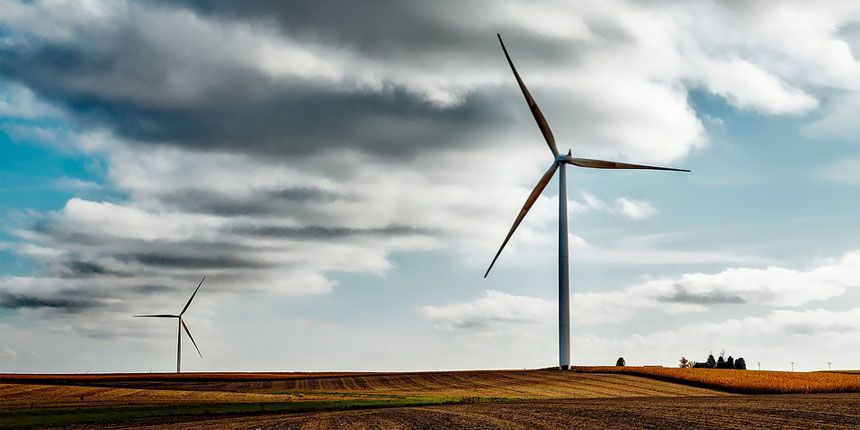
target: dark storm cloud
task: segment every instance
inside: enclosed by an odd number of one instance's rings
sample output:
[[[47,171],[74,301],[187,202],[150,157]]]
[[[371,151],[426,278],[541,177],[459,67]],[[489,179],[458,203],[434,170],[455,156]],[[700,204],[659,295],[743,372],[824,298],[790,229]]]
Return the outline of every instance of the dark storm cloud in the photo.
[[[391,157],[405,157],[421,151],[467,144],[470,135],[501,120],[493,94],[468,94],[459,105],[444,108],[434,105],[397,83],[386,83],[381,91],[350,91],[302,81],[275,81],[255,70],[230,70],[235,66],[215,66],[190,59],[177,60],[155,54],[158,48],[131,30],[118,28],[79,38],[77,45],[13,46],[0,49],[3,60],[3,77],[23,84],[45,97],[65,106],[77,121],[86,127],[108,127],[121,136],[137,141],[166,143],[191,148],[295,156],[345,148]],[[203,80],[211,80],[207,89],[191,98],[176,102],[174,93],[161,87],[176,76],[198,72]]]
[[[719,304],[743,304],[747,302],[745,299],[737,295],[721,291],[710,291],[703,293],[692,292],[680,285],[676,285],[674,293],[668,296],[660,297],[659,300],[663,302],[706,305]]]
[[[475,62],[499,60],[495,37],[498,32],[517,40],[513,45],[530,47],[522,50],[522,58],[560,58],[563,52],[570,53],[571,42],[558,40],[528,32],[511,23],[489,23],[488,12],[493,6],[492,2],[476,0],[443,0],[429,1],[377,0],[369,2],[357,2],[349,0],[337,0],[322,2],[310,0],[288,1],[269,0],[248,2],[239,2],[227,0],[187,0],[178,2],[158,0],[166,5],[182,4],[203,15],[227,21],[268,22],[274,21],[282,32],[290,37],[309,42],[320,42],[349,49],[374,58],[400,58],[431,63],[434,58],[453,57]],[[613,39],[621,38],[625,32],[609,23],[594,23],[594,29],[599,35],[605,31]]]
[[[133,254],[120,255],[116,257],[119,261],[134,262],[145,265],[169,268],[198,269],[241,269],[260,268],[267,267],[268,265],[228,255],[212,255],[208,256],[202,255],[174,254],[166,253],[131,253]]]
[[[782,328],[786,333],[797,335],[815,335],[825,333],[847,333],[858,332],[858,325],[849,323],[819,323],[807,321],[799,321],[797,322],[785,324]]]
[[[4,291],[0,291],[0,308],[11,309],[23,309],[46,308],[68,312],[79,312],[96,307],[101,306],[100,301],[87,297],[77,297],[77,293],[59,292],[48,297],[39,297],[31,295],[14,293]]]
[[[70,260],[65,263],[64,271],[64,275],[68,277],[85,277],[105,275],[117,275],[120,273],[107,269],[102,265],[91,262],[79,260]]]
[[[143,284],[129,288],[129,291],[139,294],[144,295],[162,294],[173,290],[173,288],[162,285],[150,284]]]
[[[292,227],[260,226],[245,226],[237,227],[233,230],[240,234],[285,238],[312,240],[319,240],[343,238],[361,236],[375,236],[380,237],[414,235],[428,235],[434,233],[428,229],[406,226],[394,225],[380,228],[358,228],[314,226]]]
[[[3,60],[2,77],[26,85],[42,96],[63,105],[82,127],[107,127],[122,137],[143,142],[157,142],[189,148],[293,157],[346,148],[377,156],[402,158],[441,148],[462,147],[481,141],[474,137],[489,129],[501,129],[515,115],[504,106],[522,104],[518,94],[507,87],[474,88],[466,92],[459,103],[445,107],[428,102],[421,91],[382,73],[381,88],[366,89],[310,78],[271,77],[244,58],[229,58],[229,49],[242,50],[239,40],[207,40],[212,34],[195,34],[152,24],[154,20],[139,18],[154,6],[175,11],[183,5],[221,26],[240,21],[256,27],[275,22],[281,34],[307,46],[323,46],[350,53],[382,69],[407,64],[432,75],[435,67],[455,85],[459,77],[449,71],[456,64],[466,73],[490,62],[504,70],[505,66],[493,34],[498,30],[511,36],[509,44],[523,64],[552,58],[553,65],[576,60],[583,42],[548,38],[516,28],[489,28],[480,20],[487,3],[470,1],[420,2],[383,1],[367,3],[341,0],[335,2],[293,1],[234,2],[230,1],[149,2],[135,4],[113,21],[74,26],[71,39],[28,38],[25,43],[9,43],[0,48]],[[592,30],[607,34],[594,40],[622,40],[624,32],[605,23],[591,23]],[[218,50],[225,41],[231,48]]]
[[[277,214],[284,215],[299,210],[306,204],[350,200],[349,196],[315,188],[298,188],[286,188],[276,191],[264,191],[239,197],[213,192],[208,192],[197,190],[185,190],[159,195],[159,201],[171,207],[193,213],[202,213],[228,217],[237,216],[253,216]]]

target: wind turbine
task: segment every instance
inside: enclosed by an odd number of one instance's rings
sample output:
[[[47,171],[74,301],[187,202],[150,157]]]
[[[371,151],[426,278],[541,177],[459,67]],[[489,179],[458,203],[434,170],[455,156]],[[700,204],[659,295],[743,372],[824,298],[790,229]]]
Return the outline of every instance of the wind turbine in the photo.
[[[568,225],[566,178],[565,166],[569,164],[580,167],[606,169],[642,169],[689,172],[689,170],[633,164],[611,161],[607,161],[572,157],[570,149],[567,154],[559,154],[554,137],[546,120],[519,75],[507,51],[500,35],[497,34],[500,44],[520,88],[542,134],[554,157],[553,163],[540,179],[528,197],[484,276],[485,279],[507,243],[529,210],[557,171],[559,171],[559,250],[558,271],[559,293],[559,369],[570,369],[569,278]]]
[[[196,344],[188,328],[184,322],[182,317],[190,305],[205,279],[205,276],[204,276],[183,308],[181,312],[177,315],[164,314],[142,315],[134,315],[133,317],[167,318],[176,318],[178,321],[178,332],[176,372],[180,374],[181,354],[181,333],[183,328],[191,340],[201,358],[202,358],[202,354]]]

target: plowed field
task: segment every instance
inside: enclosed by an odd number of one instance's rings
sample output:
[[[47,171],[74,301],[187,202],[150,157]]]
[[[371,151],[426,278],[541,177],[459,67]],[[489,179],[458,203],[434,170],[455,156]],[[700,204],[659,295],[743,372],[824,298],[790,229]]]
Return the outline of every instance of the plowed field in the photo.
[[[658,398],[585,399],[452,405],[279,415],[265,415],[204,419],[191,422],[178,418],[127,422],[98,428],[177,429],[181,430],[200,429],[368,429],[372,428],[411,429],[554,429],[562,428],[591,429],[677,429],[706,430],[723,429],[738,430],[761,429],[860,429],[860,394],[840,394]]]

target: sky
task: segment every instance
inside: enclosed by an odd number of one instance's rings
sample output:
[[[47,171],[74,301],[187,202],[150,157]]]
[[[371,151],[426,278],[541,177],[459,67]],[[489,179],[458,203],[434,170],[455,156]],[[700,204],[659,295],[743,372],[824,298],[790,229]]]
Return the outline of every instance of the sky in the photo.
[[[548,367],[557,365],[557,177],[549,184],[485,280],[482,276],[521,206],[553,159],[518,89],[495,36],[500,32],[521,75],[551,126],[560,150],[581,157],[688,168],[691,173],[568,168],[571,258],[572,365],[611,365],[622,355],[628,364],[675,366],[681,357],[704,362],[709,353],[744,357],[750,368],[810,370],[860,367],[860,6],[853,1],[513,1],[276,1],[0,0],[0,372],[172,371],[175,363],[176,331],[170,320],[130,318],[132,314],[178,313],[204,274],[206,280],[184,317],[203,355],[201,359],[183,334],[183,371],[421,370]]]

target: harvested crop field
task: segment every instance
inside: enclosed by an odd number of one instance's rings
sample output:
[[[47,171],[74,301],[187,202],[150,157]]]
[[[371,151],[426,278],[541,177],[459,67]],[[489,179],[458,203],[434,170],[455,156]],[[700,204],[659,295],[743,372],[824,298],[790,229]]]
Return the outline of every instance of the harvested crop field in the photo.
[[[185,378],[166,377],[160,380],[150,375],[141,380],[127,379],[106,379],[98,375],[89,380],[77,375],[67,383],[79,385],[131,388],[130,389],[234,392],[272,394],[331,394],[430,397],[473,397],[529,399],[621,397],[648,396],[708,396],[725,394],[720,391],[683,385],[634,375],[616,374],[598,374],[544,370],[512,371],[475,371],[355,374],[338,375],[287,374],[281,380],[268,376],[261,380],[224,378],[206,381],[196,378],[191,374]],[[53,375],[52,384],[63,384],[61,375]],[[13,380],[18,383],[26,382],[25,375]],[[42,378],[35,378],[40,383],[49,382]],[[11,382],[13,378],[3,378]]]
[[[223,391],[197,391],[175,390],[135,389],[124,388],[69,386],[26,384],[0,384],[0,410],[5,412],[35,409],[71,409],[101,407],[166,405],[216,403],[279,402],[315,400],[332,400],[342,398],[336,395],[316,396],[309,397],[302,395],[250,393]]]
[[[580,372],[611,373],[643,376],[666,381],[717,389],[746,394],[782,394],[860,392],[860,374],[848,371],[834,372],[792,372],[715,369],[665,368],[659,367],[576,367],[575,371]]]
[[[180,418],[148,419],[119,423],[97,428],[186,429],[275,429],[400,428],[443,429],[452,428],[475,429],[552,429],[561,428],[594,429],[632,429],[637,428],[682,429],[760,429],[764,428],[795,429],[860,429],[860,394],[845,394],[786,395],[772,396],[726,396],[718,397],[585,399],[467,404],[294,414],[288,415],[263,415],[204,419],[191,422]]]
[[[818,428],[843,428],[842,423],[856,424],[860,408],[860,386],[854,385],[860,375],[832,372],[801,373],[629,367],[625,368],[580,368],[575,371],[523,370],[374,373],[201,374],[91,375],[0,375],[0,410],[4,414],[0,426],[125,424],[194,428],[211,424],[213,428],[241,428],[248,423],[264,428],[328,428],[342,424],[351,427],[447,427],[516,428],[505,420],[531,427],[578,426],[595,429],[600,423],[617,421],[617,428],[639,428],[631,420],[640,420],[643,426],[695,428],[708,419],[726,419],[719,428],[756,428],[731,426],[736,422],[763,422],[765,416]],[[812,391],[831,389],[835,392],[855,391],[849,394],[820,394],[773,396],[748,396],[735,394],[800,389]]]

